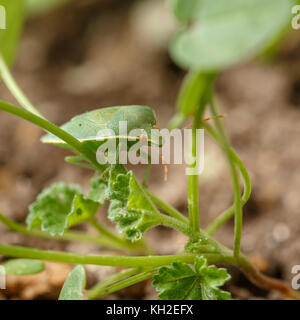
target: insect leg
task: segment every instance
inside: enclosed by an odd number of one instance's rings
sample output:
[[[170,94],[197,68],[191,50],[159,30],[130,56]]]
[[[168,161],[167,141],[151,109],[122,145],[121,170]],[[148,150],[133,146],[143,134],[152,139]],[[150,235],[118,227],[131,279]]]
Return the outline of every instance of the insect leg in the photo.
[[[203,121],[209,121],[215,118],[215,117],[208,117],[202,120]],[[193,124],[190,124],[186,126],[185,125],[184,129],[188,129],[192,128]],[[226,116],[225,114],[221,114],[217,116],[219,118],[225,118]]]

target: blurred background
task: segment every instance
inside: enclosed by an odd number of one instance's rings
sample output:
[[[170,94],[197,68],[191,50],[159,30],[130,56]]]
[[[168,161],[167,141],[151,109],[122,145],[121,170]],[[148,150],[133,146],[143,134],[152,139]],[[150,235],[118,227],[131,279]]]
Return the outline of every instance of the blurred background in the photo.
[[[61,1],[58,6],[49,9],[34,5],[35,0],[31,0],[30,18],[26,23],[16,63],[12,71],[17,80],[34,104],[48,119],[57,124],[62,124],[74,116],[83,112],[106,106],[138,104],[151,106],[156,111],[161,129],[165,126],[174,113],[176,99],[184,74],[172,61],[168,54],[168,43],[177,27],[163,0],[85,0]],[[286,36],[275,58],[252,61],[229,70],[221,75],[216,88],[222,112],[228,114],[225,123],[234,146],[250,172],[253,185],[253,195],[244,210],[244,233],[242,245],[244,251],[261,271],[288,281],[292,278],[291,267],[300,263],[300,100],[300,31],[294,31]],[[41,190],[53,182],[60,181],[80,183],[87,189],[91,172],[64,162],[66,151],[40,143],[41,129],[1,111],[0,120],[0,211],[16,221],[24,222],[29,204],[33,202]],[[201,223],[203,227],[232,203],[231,185],[225,159],[217,146],[206,135],[205,142],[205,171],[199,178]],[[62,264],[48,263],[46,271],[38,275],[23,278],[9,276],[7,290],[0,292],[0,299],[56,299],[71,266]],[[187,186],[184,166],[170,166],[168,183],[163,181],[163,168],[155,165],[151,172],[149,188],[187,215]],[[5,243],[82,253],[114,253],[89,245],[73,244],[30,238],[10,232],[0,224],[0,241]],[[171,254],[182,250],[186,240],[184,236],[162,227],[149,231],[147,237],[152,248],[159,254]],[[247,299],[255,297],[274,298],[278,296],[252,286],[238,270],[233,269],[229,289],[236,298]],[[157,297],[149,283],[143,283],[108,297],[118,299],[149,299]],[[115,272],[115,268],[87,266],[88,282],[90,286]],[[231,248],[233,240],[233,223],[229,222],[215,235]],[[16,103],[4,85],[0,83],[0,99]],[[138,177],[142,178],[145,167],[133,168]],[[99,219],[110,225],[105,216],[106,207],[99,214]],[[93,233],[87,225],[79,227]]]

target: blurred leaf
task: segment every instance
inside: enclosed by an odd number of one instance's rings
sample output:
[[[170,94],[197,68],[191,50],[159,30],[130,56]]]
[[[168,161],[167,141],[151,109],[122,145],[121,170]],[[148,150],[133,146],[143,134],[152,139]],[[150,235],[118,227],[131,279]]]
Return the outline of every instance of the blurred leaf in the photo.
[[[207,267],[207,260],[203,257],[196,257],[193,271],[187,264],[180,262],[175,262],[169,267],[161,267],[158,272],[154,277],[153,284],[159,294],[159,300],[230,300],[231,296],[229,292],[223,291],[218,288],[223,285],[226,281],[230,279],[230,276],[224,268],[218,268],[212,265]]]
[[[127,172],[125,168],[120,165],[116,165],[110,170],[109,185],[109,197],[111,201],[109,209],[109,216],[110,220],[117,224],[119,231],[125,234],[130,241],[137,241],[141,239],[145,231],[158,224],[160,220],[157,216],[156,210],[147,196],[136,180],[132,172],[131,171]]]
[[[81,265],[77,265],[70,273],[67,278],[64,284],[59,297],[59,300],[82,300],[83,296],[83,291],[85,287],[86,283],[86,277],[84,267]]]
[[[29,228],[40,228],[44,231],[48,232],[52,235],[62,235],[66,229],[77,224],[87,221],[96,213],[100,205],[99,203],[89,199],[82,195],[81,192],[80,187],[76,185],[68,185],[64,183],[55,183],[45,190],[38,196],[36,201],[29,208],[29,214],[26,221]]]
[[[5,8],[6,24],[6,29],[0,29],[0,50],[3,56],[5,61],[8,65],[12,64],[16,54],[16,51],[24,21],[23,22],[24,9],[23,0],[2,0],[0,3],[1,6]]]
[[[199,4],[200,5],[201,4],[199,0],[169,0],[170,6],[175,16],[179,21],[183,22],[187,22],[191,21],[197,17]]]
[[[30,275],[42,272],[45,268],[45,266],[43,262],[38,260],[20,259],[13,259],[6,262],[2,265],[5,269],[6,274],[13,275]]]
[[[192,20],[193,23],[191,27],[178,34],[171,46],[171,53],[175,61],[184,68],[204,71],[207,72],[219,71],[252,57],[261,52],[278,38],[291,21],[291,9],[295,2],[294,0],[221,0],[217,1],[205,0],[193,1],[195,5],[188,7],[186,0],[176,0],[173,8],[184,7],[184,15],[178,17],[182,20]],[[175,12],[177,16],[180,14]]]
[[[29,16],[33,16],[38,15],[64,5],[71,0],[26,0],[26,9],[27,13]]]

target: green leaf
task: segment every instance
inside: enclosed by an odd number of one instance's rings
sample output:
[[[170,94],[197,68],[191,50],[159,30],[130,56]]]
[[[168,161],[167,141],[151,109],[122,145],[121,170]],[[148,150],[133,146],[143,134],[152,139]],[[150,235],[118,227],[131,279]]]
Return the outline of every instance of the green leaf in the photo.
[[[160,300],[231,300],[231,294],[218,288],[223,285],[226,281],[230,279],[230,276],[224,268],[217,268],[215,265],[207,266],[207,260],[203,257],[200,256],[195,258],[194,269],[192,269],[186,264],[182,262],[175,262],[169,267],[161,267],[158,272],[154,277],[153,284],[159,294],[158,296]]]
[[[2,54],[6,63],[9,65],[11,65],[14,59],[21,32],[23,25],[23,19],[24,9],[23,0],[3,0],[0,2],[1,8],[1,14],[0,19],[3,19],[3,7],[5,11],[4,15],[6,19],[6,29],[0,29],[0,51]]]
[[[26,221],[29,228],[40,228],[44,231],[48,232],[52,235],[62,235],[66,229],[73,226],[88,220],[96,213],[100,205],[99,202],[96,202],[87,198],[83,195],[81,193],[80,187],[76,185],[69,185],[62,183],[55,183],[45,190],[38,196],[36,201],[29,208],[29,214]]]
[[[195,17],[197,17],[198,9],[200,2],[199,0],[170,0],[169,3],[170,3],[170,7],[174,14],[177,19],[182,22],[188,22],[194,20]]]
[[[103,205],[108,196],[108,183],[102,177],[98,176],[94,176],[91,180],[90,185],[91,183],[91,187],[88,196],[88,198],[99,203],[99,204]]]
[[[241,62],[254,56],[261,52],[272,43],[276,41],[281,35],[283,30],[289,25],[291,18],[291,9],[295,2],[294,0],[221,0],[217,1],[205,0],[194,1],[191,7],[188,6],[189,1],[183,0],[178,0],[172,5],[175,9],[175,13],[178,17],[178,8],[182,8],[180,12],[185,12],[178,18],[182,20],[193,21],[192,27],[186,29],[177,36],[171,46],[171,53],[175,61],[184,68],[209,72],[222,70]]]
[[[93,216],[94,216],[100,206],[99,203],[94,201],[87,198],[82,194],[76,194],[74,198],[72,203],[72,207],[70,213],[67,215],[66,220],[65,229],[81,223],[87,221]]]
[[[117,224],[119,231],[125,234],[130,241],[137,241],[141,239],[145,231],[159,224],[160,220],[156,209],[136,180],[131,170],[128,173],[122,165],[116,165],[110,170],[109,179],[109,196],[111,203],[109,209],[109,216],[110,220]]]
[[[38,260],[20,259],[12,259],[2,264],[2,265],[5,269],[6,274],[13,275],[30,275],[39,273],[45,270],[45,266],[43,262]]]
[[[82,300],[83,296],[83,291],[85,287],[86,283],[86,277],[84,267],[81,265],[77,265],[71,272],[68,276],[64,284],[59,297],[59,300]]]

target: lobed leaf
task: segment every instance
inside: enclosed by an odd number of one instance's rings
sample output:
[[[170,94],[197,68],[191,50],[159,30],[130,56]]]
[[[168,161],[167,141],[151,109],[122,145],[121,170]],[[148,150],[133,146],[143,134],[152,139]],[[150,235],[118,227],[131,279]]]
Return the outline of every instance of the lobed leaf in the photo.
[[[45,190],[38,196],[36,201],[29,208],[29,214],[26,221],[29,228],[40,228],[44,231],[48,232],[52,235],[62,235],[66,229],[90,219],[96,213],[100,206],[100,203],[92,200],[86,197],[82,194],[79,186],[75,185],[68,185],[64,183],[55,183]]]
[[[45,270],[45,266],[43,262],[38,260],[22,259],[12,259],[8,261],[2,264],[2,265],[5,269],[5,273],[8,275],[30,275],[39,273]]]
[[[132,172],[131,171],[127,172],[125,168],[120,165],[116,165],[110,170],[109,179],[109,196],[111,203],[109,209],[109,216],[110,220],[117,224],[119,231],[125,234],[130,241],[137,241],[141,239],[145,231],[158,224],[160,220],[156,209],[136,180]]]
[[[221,0],[217,1],[205,0],[193,0],[191,5],[190,1],[182,0],[174,0],[172,6],[176,16],[180,20],[189,21],[193,21],[192,27],[185,30],[178,34],[171,46],[171,53],[175,61],[181,66],[188,69],[200,70],[207,72],[220,71],[252,57],[261,52],[261,51],[279,38],[290,22],[291,16],[291,9],[295,2],[294,0]]]
[[[67,278],[64,284],[59,297],[59,300],[82,300],[83,296],[83,291],[85,287],[86,283],[86,277],[84,267],[81,265],[77,265],[70,273]]]
[[[104,180],[101,176],[97,176],[97,175],[93,177],[90,182],[91,186],[88,196],[88,198],[99,203],[101,205],[103,205],[105,201],[108,197],[108,184],[106,180]]]
[[[194,270],[186,264],[182,262],[174,262],[170,267],[161,267],[158,272],[154,277],[153,284],[159,294],[158,297],[161,300],[231,300],[231,294],[218,288],[231,278],[225,269],[214,266],[207,266],[207,260],[203,257],[199,256],[195,258],[194,266]]]

